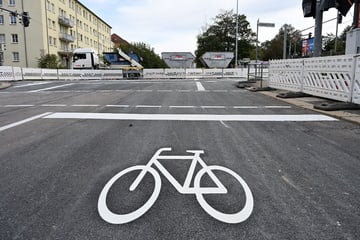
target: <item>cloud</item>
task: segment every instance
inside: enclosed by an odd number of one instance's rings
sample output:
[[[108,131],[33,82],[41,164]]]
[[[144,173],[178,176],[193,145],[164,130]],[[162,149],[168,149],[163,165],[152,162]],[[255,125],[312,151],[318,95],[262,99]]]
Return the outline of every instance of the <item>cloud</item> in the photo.
[[[187,51],[194,52],[196,48],[196,37],[205,25],[213,23],[213,18],[222,10],[236,10],[236,0],[153,0],[124,0],[120,1],[116,0],[80,0],[84,5],[89,6],[89,8],[113,27],[113,33],[116,33],[131,42],[144,42],[154,47],[156,52],[159,54],[164,51]],[[262,22],[269,22],[277,24],[275,28],[260,28],[259,33],[259,41],[271,40],[278,33],[280,28],[285,24],[290,24],[297,29],[301,30],[314,25],[314,19],[303,17],[301,1],[289,0],[290,1],[276,0],[263,0],[245,1],[239,0],[239,14],[244,14],[251,25],[252,30],[256,33],[256,25],[258,18]],[[335,21],[324,25],[323,33],[331,32],[335,33]],[[333,8],[332,10],[324,14],[324,20],[332,18],[336,16],[336,12]],[[340,26],[340,31],[350,22],[346,19],[352,18],[350,13],[350,16],[344,19],[344,24]]]

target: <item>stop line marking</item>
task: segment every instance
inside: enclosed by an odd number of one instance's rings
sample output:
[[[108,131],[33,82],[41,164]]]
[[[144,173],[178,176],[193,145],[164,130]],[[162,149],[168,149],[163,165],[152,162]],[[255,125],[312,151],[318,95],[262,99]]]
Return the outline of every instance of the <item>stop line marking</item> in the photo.
[[[324,121],[339,121],[336,119],[325,115],[317,114],[306,114],[284,115],[238,115],[228,115],[206,114],[133,114],[111,113],[90,113],[62,112],[58,112],[48,115],[47,115],[42,118],[49,119],[75,119],[98,120],[132,120],[155,121],[219,121],[226,122],[224,121],[237,122],[301,122]]]

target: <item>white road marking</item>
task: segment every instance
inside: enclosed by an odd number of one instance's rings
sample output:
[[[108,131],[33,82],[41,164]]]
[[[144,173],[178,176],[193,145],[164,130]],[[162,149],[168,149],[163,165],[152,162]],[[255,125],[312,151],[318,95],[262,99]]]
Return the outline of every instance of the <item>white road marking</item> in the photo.
[[[225,121],[220,121],[221,124],[227,128],[230,129],[231,127],[224,122]]]
[[[24,124],[34,120],[42,118],[50,114],[52,114],[51,112],[47,112],[47,113],[42,114],[31,117],[14,123],[6,125],[7,126],[0,127],[0,132],[4,131],[11,128]]]
[[[134,90],[137,92],[153,92],[155,90]]]
[[[201,108],[206,109],[226,109],[226,107],[224,106],[201,106]]]
[[[64,104],[43,104],[39,106],[43,107],[65,107],[68,105]]]
[[[19,107],[32,107],[36,105],[25,104],[21,105],[20,104],[18,105],[7,105],[3,106],[6,108]]]
[[[68,86],[74,85],[74,83],[70,83],[68,84],[60,85],[52,87],[51,87],[40,89],[29,91],[27,92],[32,93],[43,91],[55,89]]]
[[[13,87],[16,88],[20,88],[32,86],[41,85],[51,83],[49,82],[38,82],[36,83],[31,83],[23,85],[15,86]]]
[[[212,92],[219,93],[226,93],[230,91],[226,90],[212,90]]]
[[[171,109],[173,108],[186,109],[195,109],[199,108],[208,109],[290,109],[293,107],[289,106],[190,106],[181,106],[173,105],[167,107]],[[0,105],[0,107],[8,108],[25,107],[99,107],[103,105],[93,104],[75,104],[71,105],[63,104],[43,104],[39,105],[25,104],[10,104],[8,105]],[[139,108],[158,108],[165,107],[167,106],[155,105],[137,105],[133,106],[127,105],[104,105],[104,107],[123,108],[128,108],[132,107]]]
[[[137,120],[160,121],[233,121],[238,122],[242,121],[265,122],[287,122],[291,121],[298,122],[321,121],[338,121],[337,119],[327,116],[319,114],[311,114],[289,115],[227,115],[205,114],[132,114],[110,113],[87,113],[65,112],[58,112],[50,115],[43,117],[49,119],[78,119],[101,120]]]
[[[91,104],[75,104],[70,106],[74,107],[98,107],[101,105]]]
[[[139,105],[135,106],[135,108],[160,108],[163,106],[159,105]]]
[[[120,108],[128,108],[131,106],[127,105],[106,105],[106,107]]]
[[[196,84],[198,91],[205,91],[205,89],[201,83],[200,82],[196,82]]]
[[[169,106],[170,109],[173,108],[188,109],[199,108],[196,106]]]
[[[173,90],[157,90],[157,92],[173,92]]]
[[[290,109],[293,107],[289,106],[233,106],[234,109],[264,109],[262,108],[269,109]]]
[[[193,90],[176,90],[176,92],[188,93],[193,92]]]

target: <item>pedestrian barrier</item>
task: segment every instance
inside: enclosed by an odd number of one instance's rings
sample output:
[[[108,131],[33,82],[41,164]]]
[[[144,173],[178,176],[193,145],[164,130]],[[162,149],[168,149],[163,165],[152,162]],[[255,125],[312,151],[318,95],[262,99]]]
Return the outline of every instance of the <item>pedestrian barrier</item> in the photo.
[[[325,57],[302,59],[278,60],[270,60],[269,79],[269,86],[273,88],[306,93],[315,96],[346,102],[360,103],[360,56],[346,55],[340,56]]]

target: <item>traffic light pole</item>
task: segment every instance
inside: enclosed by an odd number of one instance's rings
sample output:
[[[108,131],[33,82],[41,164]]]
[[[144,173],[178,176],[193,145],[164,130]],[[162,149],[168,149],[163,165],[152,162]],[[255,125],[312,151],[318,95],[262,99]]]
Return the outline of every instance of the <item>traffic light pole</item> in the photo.
[[[315,27],[314,52],[314,57],[319,57],[321,56],[322,48],[322,28],[323,16],[323,12],[320,8],[322,1],[323,0],[316,0],[316,10]]]
[[[360,0],[354,0],[354,11],[353,24],[353,28],[358,28],[360,27],[359,24],[360,26],[359,20],[359,16],[360,12],[359,11],[359,4]]]

